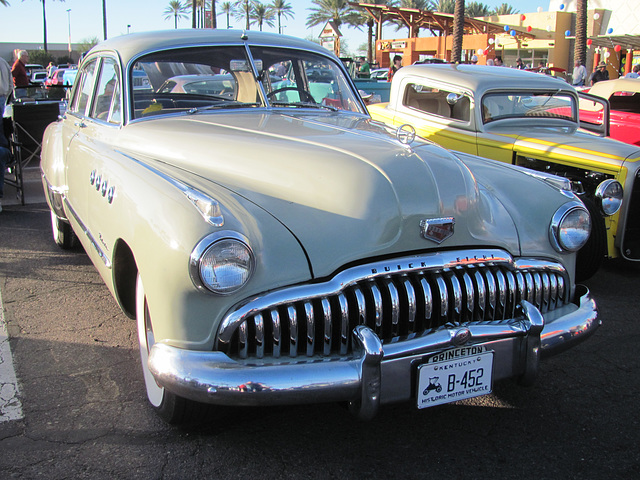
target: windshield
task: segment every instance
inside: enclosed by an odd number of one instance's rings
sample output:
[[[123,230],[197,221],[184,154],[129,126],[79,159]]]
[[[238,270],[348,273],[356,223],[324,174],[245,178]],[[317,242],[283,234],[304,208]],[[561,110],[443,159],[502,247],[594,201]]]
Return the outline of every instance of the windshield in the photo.
[[[132,118],[137,118],[183,112],[189,114],[224,109],[272,107],[293,109],[302,108],[312,108],[330,111],[343,110],[364,113],[359,100],[344,77],[342,70],[330,58],[300,50],[264,47],[251,47],[251,53],[259,79],[255,77],[249,57],[244,46],[222,46],[179,49],[153,53],[138,60],[131,69],[129,84],[133,101]],[[260,83],[266,94],[266,99],[262,94]]]
[[[491,93],[484,96],[482,100],[482,110],[483,124],[506,118],[529,118],[534,117],[541,118],[559,118],[577,122],[577,109],[574,97],[567,92],[513,92]]]

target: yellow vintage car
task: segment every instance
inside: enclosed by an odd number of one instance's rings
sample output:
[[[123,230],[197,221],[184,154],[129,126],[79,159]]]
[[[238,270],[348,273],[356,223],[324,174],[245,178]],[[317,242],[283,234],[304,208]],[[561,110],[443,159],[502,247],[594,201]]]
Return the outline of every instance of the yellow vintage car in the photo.
[[[274,405],[343,401],[359,418],[371,418],[383,404],[406,401],[423,408],[490,393],[494,381],[511,378],[528,385],[535,379],[541,358],[561,351],[587,338],[600,326],[596,306],[587,288],[574,282],[576,252],[589,238],[590,216],[563,179],[449,151],[413,136],[410,129],[391,129],[371,120],[341,61],[319,45],[280,35],[232,30],[182,30],[133,34],[109,40],[93,48],[82,61],[66,115],[46,129],[41,166],[55,243],[66,249],[80,242],[125,314],[137,320],[140,354],[148,399],[161,418],[174,423],[196,418],[203,405]],[[200,75],[204,82],[196,89],[172,88],[166,84]],[[534,204],[522,195],[523,190],[538,200]]]
[[[622,257],[635,263],[640,260],[640,148],[582,131],[579,116],[580,99],[575,89],[564,81],[544,75],[510,68],[469,65],[416,65],[401,68],[393,78],[389,102],[367,106],[372,117],[392,126],[408,124],[414,127],[418,135],[451,149],[570,178],[573,188],[591,212],[594,226],[588,245],[579,253],[578,278],[587,278],[597,271],[603,257]],[[533,202],[539,201],[523,190],[523,197]]]

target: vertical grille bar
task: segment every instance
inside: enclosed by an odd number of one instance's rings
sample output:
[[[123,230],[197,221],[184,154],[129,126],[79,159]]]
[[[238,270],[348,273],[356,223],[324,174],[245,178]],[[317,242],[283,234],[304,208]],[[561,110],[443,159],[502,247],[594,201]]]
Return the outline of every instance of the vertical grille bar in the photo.
[[[420,281],[420,284],[424,301],[424,318],[427,322],[432,319],[433,311],[433,298],[430,286],[427,280],[423,277]]]
[[[412,284],[408,278],[405,278],[403,284],[405,292],[407,299],[407,310],[408,332],[412,334],[415,330],[417,305],[416,294]]]
[[[507,271],[506,276],[508,292],[508,296],[507,300],[508,310],[507,314],[510,318],[514,318],[517,304],[517,285],[515,277],[511,271]]]
[[[470,276],[467,272],[464,272],[462,278],[464,286],[464,291],[466,299],[466,308],[465,313],[463,317],[463,321],[469,321],[473,320],[474,311],[475,309],[475,302],[474,289],[472,280]]]
[[[290,357],[297,357],[298,333],[298,323],[297,312],[294,306],[289,306],[287,309],[287,314],[289,323],[290,343]]]
[[[247,358],[248,354],[247,330],[247,321],[245,321],[240,324],[239,329],[239,334],[238,338],[239,348],[238,355],[239,353],[240,358]]]
[[[552,273],[550,276],[550,302],[549,309],[555,309],[559,301],[558,296],[558,282],[556,274]]]
[[[388,294],[390,298],[391,316],[391,331],[393,336],[398,335],[399,320],[400,312],[400,303],[399,294],[397,289],[390,278],[385,278],[383,283],[386,288]]]
[[[541,276],[542,282],[542,297],[541,312],[543,313],[547,312],[549,308],[550,298],[550,284],[549,275],[544,271]]]
[[[486,311],[487,291],[485,283],[484,277],[480,271],[476,271],[474,275],[476,282],[478,297],[478,317],[480,321],[484,321]]]
[[[449,305],[447,288],[443,278],[439,275],[436,279],[438,289],[438,293],[440,302],[440,315],[444,322],[449,321]]]
[[[526,271],[524,275],[526,286],[526,300],[533,304],[535,302],[534,299],[535,291],[533,279],[531,273],[527,272]]]
[[[383,301],[382,296],[380,290],[376,284],[372,282],[370,286],[370,291],[372,295],[373,299],[374,308],[375,316],[375,326],[374,331],[378,334],[382,331],[383,313]]]
[[[453,299],[453,316],[455,317],[450,320],[457,321],[461,321],[462,311],[462,290],[460,282],[454,272],[449,272],[447,276],[448,276],[451,286],[451,292]]]
[[[487,296],[488,304],[487,308],[490,318],[495,318],[496,312],[497,295],[496,288],[496,282],[494,277],[491,271],[488,268],[485,272],[485,277],[487,289]]]
[[[280,357],[281,353],[281,328],[280,317],[279,313],[277,309],[273,309],[271,312],[272,329],[273,345],[273,354],[275,358]]]
[[[260,313],[254,316],[255,331],[256,353],[257,358],[264,358],[264,326],[263,317]]]
[[[358,312],[358,316],[357,323],[358,325],[362,324],[366,324],[367,315],[366,312],[366,303],[365,298],[360,288],[356,287],[354,290],[354,295],[355,295]]]
[[[493,273],[495,274],[497,289],[497,306],[498,308],[496,314],[498,316],[502,319],[506,319],[506,283],[504,275],[501,270],[497,270]]]
[[[324,326],[323,351],[323,355],[330,355],[331,351],[332,337],[332,317],[331,306],[328,298],[323,298],[321,302]]]
[[[541,308],[542,302],[542,282],[540,274],[536,271],[533,275],[534,282],[535,288],[535,303],[536,307]]]
[[[305,302],[304,306],[305,310],[307,338],[306,352],[307,356],[313,356],[315,348],[315,322],[313,306],[311,302]]]
[[[340,308],[340,318],[341,322],[340,337],[340,354],[344,356],[347,352],[348,346],[349,324],[349,310],[347,300],[344,294],[340,294],[338,297],[338,300]]]

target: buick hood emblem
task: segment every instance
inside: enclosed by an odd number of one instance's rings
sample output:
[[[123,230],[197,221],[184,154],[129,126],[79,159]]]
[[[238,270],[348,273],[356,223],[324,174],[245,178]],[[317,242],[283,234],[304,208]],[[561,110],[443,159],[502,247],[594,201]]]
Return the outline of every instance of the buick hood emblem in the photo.
[[[443,217],[445,218],[425,219],[421,220],[420,225],[421,236],[426,239],[433,241],[439,244],[454,234],[455,219],[452,217]]]

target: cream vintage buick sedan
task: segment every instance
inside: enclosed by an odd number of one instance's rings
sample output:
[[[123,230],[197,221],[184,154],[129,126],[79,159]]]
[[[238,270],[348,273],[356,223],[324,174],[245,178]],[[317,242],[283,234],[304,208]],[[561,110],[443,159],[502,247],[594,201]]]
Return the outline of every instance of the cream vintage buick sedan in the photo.
[[[359,418],[372,418],[381,404],[410,400],[420,408],[490,393],[494,381],[512,377],[527,385],[537,376],[540,357],[564,350],[589,336],[599,325],[595,304],[585,287],[574,284],[575,254],[589,236],[590,217],[562,179],[467,155],[454,155],[432,143],[414,138],[411,129],[394,130],[372,121],[340,61],[321,47],[302,40],[257,32],[189,30],[128,35],[98,44],[83,60],[66,115],[46,130],[41,168],[56,243],[66,249],[80,241],[125,314],[137,319],[141,359],[148,398],[162,418],[170,422],[186,421],[208,404],[249,406],[344,401]],[[198,75],[207,80],[193,90],[166,88],[166,80]],[[136,88],[133,78],[149,78],[148,88]],[[523,191],[538,199],[534,205],[521,195]]]
[[[578,277],[584,279],[595,273],[605,257],[621,257],[630,262],[640,262],[640,148],[585,132],[584,128],[603,130],[602,125],[581,122],[579,108],[593,106],[597,96],[580,99],[575,89],[560,79],[515,69],[472,65],[415,65],[404,67],[393,77],[389,103],[368,106],[373,118],[395,126],[406,124],[413,126],[418,134],[454,151],[460,151],[569,178],[572,182],[572,187],[592,213],[593,233],[587,245],[579,254]],[[535,203],[538,198],[523,191],[522,196]]]

